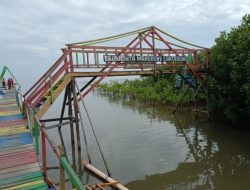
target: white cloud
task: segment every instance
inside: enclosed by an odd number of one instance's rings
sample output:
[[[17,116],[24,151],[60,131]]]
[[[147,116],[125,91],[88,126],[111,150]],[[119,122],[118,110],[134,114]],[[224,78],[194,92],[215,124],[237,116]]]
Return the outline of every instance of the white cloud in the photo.
[[[214,0],[208,1],[200,0],[188,1],[190,0],[174,1],[158,0],[160,1],[139,0],[135,1],[131,0],[124,1],[112,0],[102,0],[104,1],[93,0],[89,1],[85,0],[63,0],[59,1],[53,0],[34,1],[30,0],[14,0],[10,1],[1,1],[0,6],[0,37],[1,45],[0,50],[1,54],[0,59],[0,65],[8,63],[10,68],[22,69],[23,65],[33,65],[35,60],[37,65],[41,66],[39,72],[43,73],[55,60],[64,44],[107,36],[129,31],[148,26],[155,25],[185,40],[190,41],[205,46],[212,46],[214,38],[218,36],[220,31],[229,29],[234,26],[239,24],[242,16],[250,10],[250,4],[249,0],[241,0],[240,2],[235,0]]]

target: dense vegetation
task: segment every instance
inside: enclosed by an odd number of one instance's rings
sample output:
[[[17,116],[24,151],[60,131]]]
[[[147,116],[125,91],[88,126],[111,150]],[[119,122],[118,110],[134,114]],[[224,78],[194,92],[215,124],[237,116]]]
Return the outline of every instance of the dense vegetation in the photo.
[[[219,115],[223,115],[228,119],[236,123],[243,122],[249,122],[250,118],[250,15],[248,14],[243,17],[241,24],[237,27],[232,28],[230,32],[221,32],[220,36],[215,39],[215,44],[212,48],[212,66],[211,70],[212,77],[209,78],[208,82],[214,86],[213,90],[210,95],[210,109],[212,112],[219,113]],[[111,93],[116,96],[121,96],[127,94],[134,96],[137,99],[149,102],[159,102],[167,104],[175,104],[183,93],[184,87],[177,89],[175,87],[175,78],[172,76],[160,76],[155,78],[151,77],[129,81],[129,80],[120,83],[116,82],[102,84],[100,87],[109,93]],[[183,104],[189,104],[192,100],[192,92],[189,91],[188,95],[184,97]],[[202,55],[199,55],[199,59],[201,62]]]
[[[175,77],[173,76],[159,76],[157,77],[148,77],[132,80],[126,80],[122,82],[114,82],[101,84],[99,87],[105,91],[116,96],[120,96],[129,95],[135,98],[135,99],[143,101],[148,103],[159,102],[165,104],[176,104],[180,98],[181,95],[183,94],[184,88],[178,89],[175,88]],[[190,103],[192,99],[192,92],[190,91],[184,98],[182,102],[182,104],[186,105]]]
[[[211,109],[215,111],[223,113],[226,117],[235,122],[244,121],[249,121],[250,115],[250,15],[248,14],[243,17],[241,24],[237,27],[232,28],[230,32],[221,32],[220,36],[215,40],[216,44],[212,48],[212,72],[214,77],[213,82],[216,87],[216,93],[212,94],[210,99]]]

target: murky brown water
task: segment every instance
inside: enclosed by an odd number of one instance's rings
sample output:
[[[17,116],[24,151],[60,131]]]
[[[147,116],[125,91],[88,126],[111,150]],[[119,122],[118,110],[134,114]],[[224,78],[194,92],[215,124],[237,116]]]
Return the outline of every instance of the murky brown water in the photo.
[[[205,189],[250,189],[250,148],[249,131],[240,130],[227,126],[215,123],[210,123],[201,118],[196,120],[192,111],[187,111],[174,115],[169,110],[166,106],[162,105],[155,106],[143,104],[134,101],[118,100],[101,95],[96,92],[89,95],[85,101],[92,119],[104,153],[107,159],[113,177],[118,180],[132,190],[140,190]],[[97,148],[90,130],[87,130],[89,143],[93,164],[98,168],[105,171],[98,152]],[[66,148],[70,158],[69,128],[63,128],[64,135],[66,140]],[[59,116],[58,105],[50,110],[47,116]],[[56,143],[60,143],[58,136],[57,130],[51,130],[50,133]],[[50,155],[49,160],[50,166],[57,165],[57,161]],[[88,123],[84,114],[85,121],[85,127],[89,129]],[[51,175],[56,175],[58,171],[50,171]],[[85,152],[82,157],[86,157]]]

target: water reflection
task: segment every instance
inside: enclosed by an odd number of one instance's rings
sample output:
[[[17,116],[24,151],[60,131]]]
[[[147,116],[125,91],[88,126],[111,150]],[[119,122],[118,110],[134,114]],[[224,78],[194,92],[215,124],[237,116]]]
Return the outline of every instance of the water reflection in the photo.
[[[177,135],[184,138],[188,148],[188,152],[185,159],[179,163],[176,169],[160,174],[156,174],[147,176],[142,180],[136,180],[128,183],[127,187],[132,190],[147,190],[184,189],[249,189],[250,185],[250,152],[249,131],[243,131],[227,126],[215,123],[208,123],[207,121],[197,120],[194,117],[191,110],[175,115],[171,114],[168,107],[160,105],[147,105],[132,101],[127,98],[123,100],[112,97],[108,97],[108,101],[112,104],[120,104],[127,109],[131,109],[140,113],[141,114],[147,114],[148,117],[153,120],[158,120],[159,122],[168,121],[176,127]]]

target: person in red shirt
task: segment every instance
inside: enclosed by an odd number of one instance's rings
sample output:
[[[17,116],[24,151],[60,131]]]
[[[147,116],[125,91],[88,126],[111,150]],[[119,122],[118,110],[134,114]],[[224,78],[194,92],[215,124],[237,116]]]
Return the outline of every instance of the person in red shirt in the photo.
[[[8,86],[8,89],[12,89],[11,88],[12,81],[11,83],[11,78],[9,78],[7,82]]]
[[[11,87],[15,86],[14,85],[14,82],[12,78],[11,79]]]
[[[6,83],[4,77],[2,80],[2,85],[5,90],[6,88]]]

